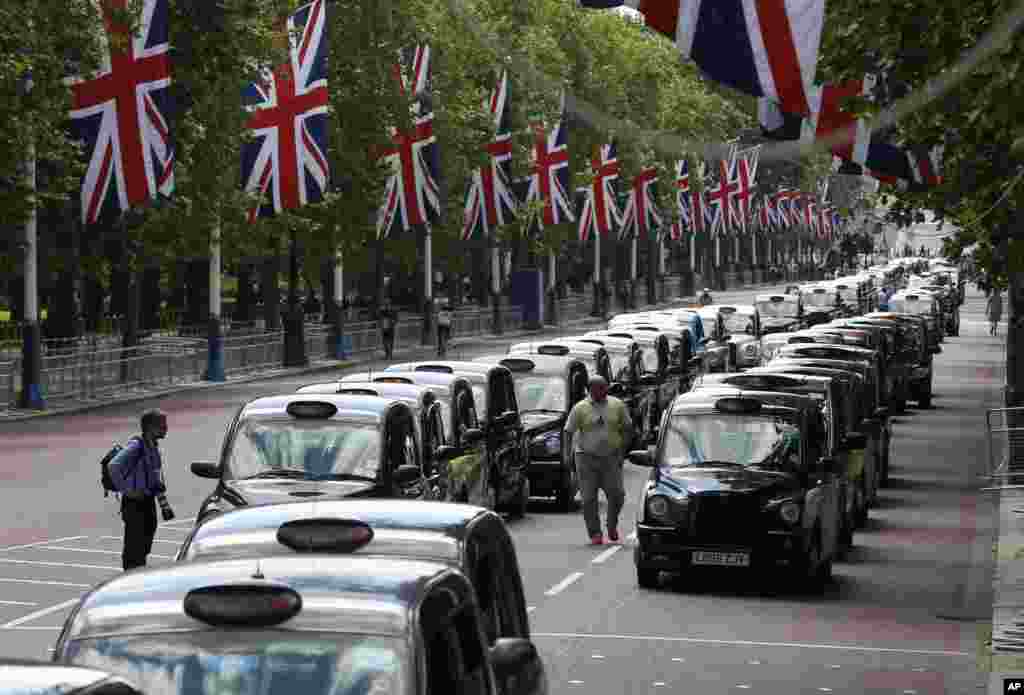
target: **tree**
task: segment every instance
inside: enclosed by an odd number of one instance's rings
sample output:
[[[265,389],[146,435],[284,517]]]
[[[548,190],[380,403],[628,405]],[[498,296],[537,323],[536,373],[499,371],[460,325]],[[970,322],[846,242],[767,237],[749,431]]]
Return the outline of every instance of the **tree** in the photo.
[[[865,3],[854,0],[829,0],[819,78],[830,80],[883,71],[890,98],[910,95],[916,108],[890,130],[891,136],[916,145],[944,145],[943,184],[926,190],[888,191],[888,196],[895,199],[888,218],[904,226],[923,219],[923,210],[932,210],[941,222],[957,226],[957,234],[945,243],[944,254],[958,260],[964,247],[977,243],[976,264],[997,286],[1010,287],[1011,327],[1008,333],[1007,405],[1024,405],[1024,363],[1020,360],[1024,337],[1020,320],[1024,315],[1024,284],[1020,280],[1024,265],[1024,237],[1016,220],[1024,202],[1024,187],[1018,185],[1024,171],[1024,120],[1022,116],[1024,36],[1005,22],[1017,4],[1004,0],[968,0],[956,3],[922,0],[899,3]],[[996,50],[971,70],[959,65],[966,52],[975,47],[992,31],[1003,33],[995,39]],[[952,88],[940,94],[925,85],[940,78],[952,82]],[[850,105],[854,110],[877,111],[862,103]]]

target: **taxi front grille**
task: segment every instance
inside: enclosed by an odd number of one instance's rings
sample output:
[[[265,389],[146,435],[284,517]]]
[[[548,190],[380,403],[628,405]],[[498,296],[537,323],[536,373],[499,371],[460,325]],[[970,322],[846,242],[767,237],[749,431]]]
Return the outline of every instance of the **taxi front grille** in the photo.
[[[759,511],[756,496],[744,493],[703,493],[695,496],[689,531],[691,538],[705,542],[722,542],[741,541],[748,538],[757,531]]]

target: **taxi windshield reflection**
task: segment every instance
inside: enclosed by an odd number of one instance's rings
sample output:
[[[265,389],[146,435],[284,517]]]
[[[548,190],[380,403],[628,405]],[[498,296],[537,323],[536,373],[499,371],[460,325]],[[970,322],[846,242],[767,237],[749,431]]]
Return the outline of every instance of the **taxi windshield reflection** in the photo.
[[[312,480],[356,478],[376,480],[380,466],[380,431],[374,426],[333,420],[325,421],[309,421],[259,418],[243,421],[233,439],[231,451],[227,460],[228,476],[235,479],[278,476]]]
[[[566,380],[563,376],[545,375],[517,375],[515,382],[516,398],[521,412],[538,411],[565,412],[567,405],[567,385]]]
[[[94,638],[69,643],[67,657],[76,665],[92,667],[121,676],[149,695],[293,695],[300,692],[311,695],[364,695],[370,693],[389,695],[403,693],[408,659],[403,642],[397,638],[343,634],[316,635],[261,630],[261,631],[185,633]]]
[[[725,315],[724,321],[726,330],[729,334],[753,333],[753,317],[746,314],[732,312]]]
[[[791,302],[761,302],[755,305],[762,317],[781,318],[796,318],[796,304]]]
[[[723,465],[794,470],[799,462],[799,435],[795,427],[779,419],[746,415],[715,414],[706,416],[679,416],[672,418],[665,434],[663,449],[663,459],[670,468],[687,468],[714,465]]]

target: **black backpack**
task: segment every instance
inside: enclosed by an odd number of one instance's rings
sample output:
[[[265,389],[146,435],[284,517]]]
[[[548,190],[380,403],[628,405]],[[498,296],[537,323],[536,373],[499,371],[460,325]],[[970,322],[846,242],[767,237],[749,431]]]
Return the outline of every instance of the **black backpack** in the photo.
[[[115,443],[105,456],[101,460],[100,464],[101,470],[101,485],[104,491],[104,497],[108,497],[111,492],[117,493],[118,491],[114,485],[113,481],[110,475],[109,464],[123,448],[123,446]]]

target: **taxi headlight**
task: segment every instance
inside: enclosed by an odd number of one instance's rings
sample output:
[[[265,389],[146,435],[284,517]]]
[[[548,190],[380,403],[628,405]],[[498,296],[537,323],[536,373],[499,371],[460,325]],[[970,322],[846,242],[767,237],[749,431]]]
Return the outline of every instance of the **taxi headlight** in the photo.
[[[664,522],[672,522],[678,511],[685,508],[687,503],[687,499],[671,499],[663,494],[649,496],[645,505],[645,509],[647,517],[653,520]]]
[[[779,515],[785,523],[792,525],[797,523],[800,519],[801,513],[801,509],[800,505],[792,501],[788,501],[779,506]]]
[[[744,351],[747,355],[752,356],[756,356],[759,350],[757,344],[753,343],[750,343],[745,346]]]

